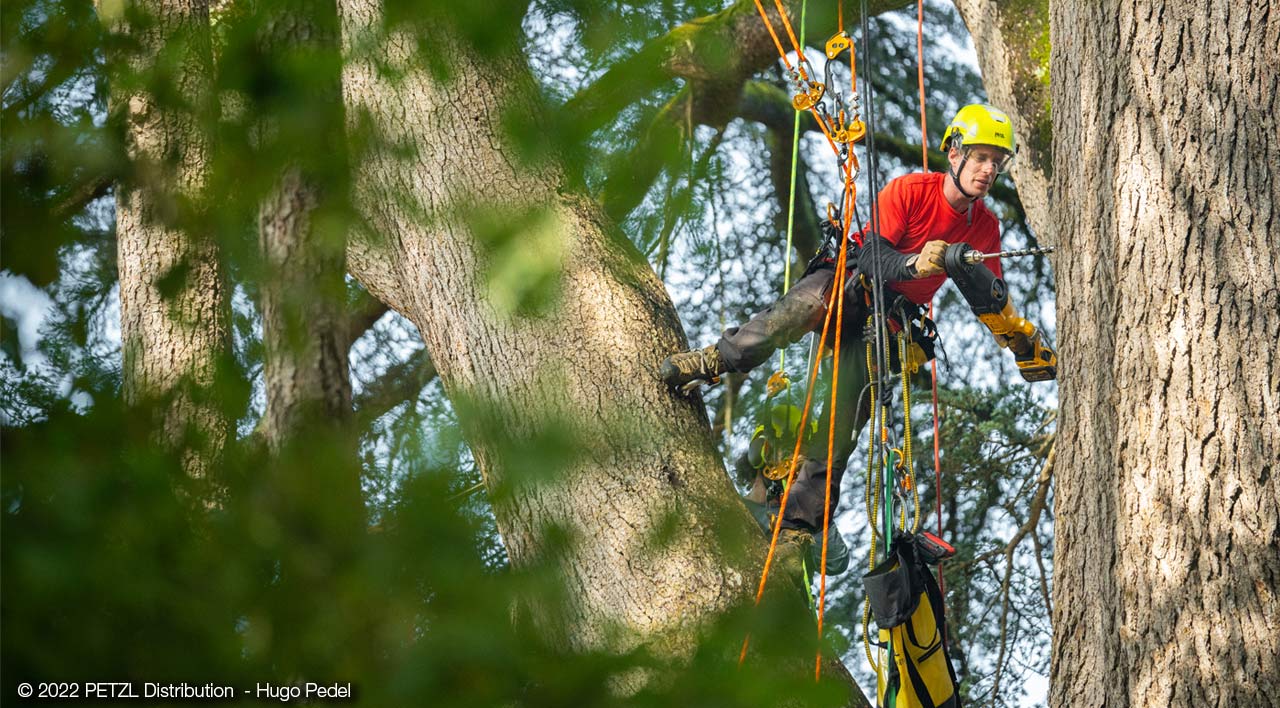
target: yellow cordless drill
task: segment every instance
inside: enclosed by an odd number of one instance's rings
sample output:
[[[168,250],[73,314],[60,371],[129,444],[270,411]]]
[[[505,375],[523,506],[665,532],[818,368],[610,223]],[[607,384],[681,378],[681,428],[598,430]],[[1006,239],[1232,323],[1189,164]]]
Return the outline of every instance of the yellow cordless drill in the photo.
[[[982,254],[963,242],[949,246],[944,255],[944,268],[981,322],[990,329],[999,345],[1012,351],[1022,377],[1030,382],[1056,379],[1057,356],[1050,343],[1032,323],[1018,316],[1008,297],[1007,287],[1003,279],[996,277],[988,268],[979,265],[980,261],[998,254]]]

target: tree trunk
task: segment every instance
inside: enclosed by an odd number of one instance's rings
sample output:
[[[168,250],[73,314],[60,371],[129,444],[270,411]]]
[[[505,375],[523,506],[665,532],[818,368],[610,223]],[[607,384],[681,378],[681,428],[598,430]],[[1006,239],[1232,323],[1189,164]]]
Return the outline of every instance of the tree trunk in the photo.
[[[265,50],[283,72],[296,65],[304,66],[310,82],[296,76],[296,83],[312,87],[304,96],[291,96],[278,114],[265,116],[262,152],[285,155],[282,173],[260,207],[259,233],[265,273],[261,285],[266,401],[263,430],[273,447],[311,426],[322,425],[336,434],[351,417],[352,395],[347,359],[349,322],[345,311],[347,162],[341,147],[345,142],[338,54],[340,41],[335,4],[331,2],[282,2],[266,22]],[[306,126],[292,122],[298,113],[306,116]]]
[[[226,282],[218,247],[201,213],[209,154],[208,138],[198,129],[196,111],[207,109],[211,96],[211,65],[207,6],[203,0],[184,2],[145,1],[138,7],[154,21],[142,27],[129,25],[118,10],[99,6],[99,14],[110,29],[130,34],[139,44],[132,54],[116,57],[109,100],[111,113],[123,122],[126,149],[132,164],[132,178],[118,185],[116,222],[120,287],[124,398],[133,405],[148,399],[164,401],[161,438],[181,452],[186,469],[192,477],[206,477],[231,436],[231,425],[212,394],[220,359],[230,350],[230,317]],[[157,70],[160,55],[177,62],[164,68],[172,70],[173,90],[195,108],[181,108],[158,100],[139,79]]]
[[[762,537],[732,488],[711,439],[702,400],[673,396],[656,376],[662,357],[686,346],[674,309],[652,269],[602,216],[599,204],[571,193],[553,159],[523,164],[501,121],[512,114],[538,119],[537,91],[519,55],[492,49],[483,60],[455,43],[446,47],[455,81],[445,84],[415,64],[413,36],[396,33],[375,50],[384,71],[361,59],[348,64],[343,83],[353,126],[365,110],[391,144],[414,145],[416,154],[406,161],[385,150],[373,152],[356,170],[357,200],[378,238],[363,238],[350,248],[351,271],[376,296],[415,322],[462,422],[494,503],[499,530],[514,565],[524,568],[548,561],[567,590],[567,608],[554,627],[560,641],[574,650],[616,652],[643,646],[665,657],[686,657],[710,619],[753,594],[764,556]],[[367,0],[343,2],[344,42],[377,25],[379,8]],[[558,530],[570,539],[568,546],[557,545]],[[784,573],[776,571],[774,586],[785,585]],[[525,290],[540,281],[547,289]]]
[[[1261,706],[1280,703],[1280,474],[1280,371],[1276,343],[1280,337],[1280,217],[1277,178],[1280,95],[1280,13],[1268,0],[1231,4],[1186,0],[1077,2],[1054,0],[1052,6],[1055,162],[1058,304],[1062,365],[1056,520],[1051,701],[1054,706],[1142,705]]]
[[[351,416],[352,395],[345,346],[347,320],[343,306],[345,259],[342,240],[315,233],[314,215],[319,201],[317,190],[298,169],[289,169],[262,208],[260,228],[261,245],[268,275],[263,282],[261,296],[265,358],[264,375],[267,402],[263,428],[270,443],[277,444],[299,428],[324,420],[336,429]]]
[[[346,311],[345,256],[349,169],[345,155],[337,10],[333,0],[277,0],[265,6],[263,49],[271,70],[284,75],[278,95],[258,98],[262,110],[259,150],[261,167],[278,175],[259,206],[259,240],[263,266],[260,290],[264,353],[263,375],[266,401],[262,431],[272,454],[263,474],[270,481],[272,513],[277,523],[295,530],[295,541],[280,553],[277,585],[284,597],[294,598],[272,619],[282,638],[272,649],[278,665],[303,676],[330,661],[368,661],[366,628],[338,623],[330,646],[320,650],[296,641],[319,616],[358,616],[361,610],[343,589],[348,580],[343,570],[358,562],[366,528],[348,362],[348,319]]]
[[[1056,243],[1053,228],[1050,188],[1053,138],[1049,98],[1049,13],[1047,0],[956,0],[955,4],[972,36],[989,102],[1006,111],[1013,121],[1019,149],[1012,172],[1028,222],[1038,239],[1047,245]]]

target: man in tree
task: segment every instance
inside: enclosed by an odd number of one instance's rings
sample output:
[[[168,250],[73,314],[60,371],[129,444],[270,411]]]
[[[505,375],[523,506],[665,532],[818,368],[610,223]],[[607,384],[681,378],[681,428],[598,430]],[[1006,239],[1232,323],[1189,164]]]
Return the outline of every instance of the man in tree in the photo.
[[[870,404],[863,324],[867,316],[859,273],[869,278],[874,275],[887,284],[891,314],[898,313],[893,328],[902,328],[920,306],[927,305],[947,278],[943,258],[951,244],[966,243],[980,252],[1000,251],[999,223],[982,202],[999,175],[1007,170],[1017,150],[1007,114],[989,105],[974,104],[963,107],[948,125],[941,146],[950,160],[948,173],[909,174],[893,180],[879,193],[875,223],[852,235],[857,264],[846,280],[846,320],[841,348],[841,373],[834,412],[825,404],[818,427],[825,432],[835,419],[835,446],[831,456],[832,512],[836,509],[843,472],[856,444],[854,436],[870,416]],[[716,345],[672,355],[663,362],[659,375],[672,387],[684,387],[711,380],[725,372],[746,372],[766,361],[775,350],[820,327],[833,300],[834,263],[830,256],[816,260],[803,277],[780,300],[739,327],[728,328]],[[962,285],[962,293],[980,315],[999,343],[1013,351],[1026,380],[1044,380],[1056,377],[1056,356],[1035,327],[1018,317],[1011,303],[996,304],[989,292],[976,292]],[[813,532],[822,528],[827,479],[826,435],[818,435],[806,442],[782,522],[784,528]],[[999,259],[991,259],[990,272],[998,279],[1002,272]]]

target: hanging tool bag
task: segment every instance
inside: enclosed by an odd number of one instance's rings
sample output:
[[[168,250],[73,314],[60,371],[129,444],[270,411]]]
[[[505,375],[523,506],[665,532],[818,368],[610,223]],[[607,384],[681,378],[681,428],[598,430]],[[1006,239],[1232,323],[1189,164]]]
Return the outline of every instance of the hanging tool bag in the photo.
[[[936,563],[938,559],[926,538],[898,532],[890,548],[890,558],[864,576],[864,586],[879,632],[879,643],[882,649],[888,649],[892,659],[878,670],[877,703],[878,708],[961,708],[954,669],[949,656],[942,593],[925,562]]]

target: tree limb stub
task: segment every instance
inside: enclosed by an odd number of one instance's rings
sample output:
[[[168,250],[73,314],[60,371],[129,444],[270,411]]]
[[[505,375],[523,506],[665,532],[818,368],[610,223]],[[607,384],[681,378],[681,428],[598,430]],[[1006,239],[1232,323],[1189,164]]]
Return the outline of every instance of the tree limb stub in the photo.
[[[436,378],[437,372],[428,352],[424,349],[420,349],[404,361],[388,368],[381,377],[366,387],[355,397],[354,406],[357,429],[363,430],[374,421],[398,405],[416,397],[426,385]]]

